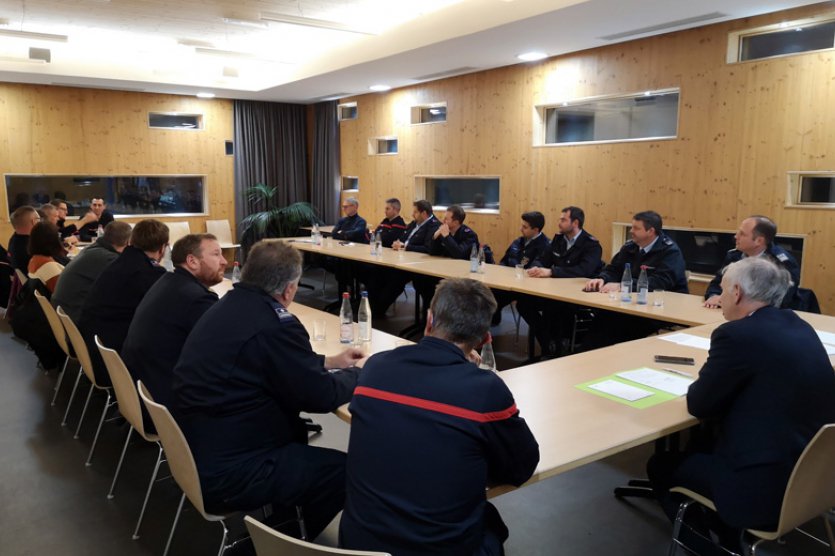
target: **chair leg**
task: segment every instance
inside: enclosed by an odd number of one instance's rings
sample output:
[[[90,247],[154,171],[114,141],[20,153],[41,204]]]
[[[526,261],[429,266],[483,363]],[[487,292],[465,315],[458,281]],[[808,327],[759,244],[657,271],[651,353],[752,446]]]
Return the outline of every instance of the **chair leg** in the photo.
[[[67,426],[67,418],[78,386],[82,375],[83,375],[83,369],[79,368],[78,374],[73,387],[61,424],[61,426]]]
[[[178,507],[167,542],[164,551],[163,556],[167,556],[169,551],[170,547],[176,528],[183,506],[186,496],[183,492]]]
[[[830,511],[824,514],[823,516],[825,527],[830,548],[833,556],[835,556],[835,537],[833,534],[832,526],[830,522],[830,518],[828,514],[833,512]]]
[[[301,540],[306,541],[308,540],[307,535],[306,527],[301,506],[296,506],[296,513],[300,531],[300,536]]]
[[[219,524],[220,523],[223,529],[223,534],[221,543],[220,548],[218,552],[218,556],[223,556],[227,548],[228,529],[226,525],[225,520],[220,520]]]
[[[133,426],[131,425],[127,434],[123,449],[121,453],[110,489],[107,495],[107,499],[114,499],[114,491],[118,480],[125,455],[131,438],[134,430]]]
[[[681,503],[678,510],[674,523],[674,526],[671,544],[668,552],[668,556],[674,556],[676,553],[680,544],[679,539],[685,513],[692,502],[690,499]]]
[[[51,406],[55,405],[59,390],[66,372],[66,371],[70,358],[71,357],[67,356],[61,371],[57,379],[56,385],[54,389],[54,394],[50,404]]]
[[[77,427],[74,435],[74,439],[78,439],[80,430],[81,427],[88,408],[91,397],[95,388],[93,384],[91,384],[88,393]]]
[[[95,450],[102,426],[106,416],[107,412],[112,406],[116,404],[115,399],[111,404],[111,393],[110,389],[106,389],[107,395],[103,410],[96,431],[88,456],[85,466],[90,466],[94,451]]]
[[[153,486],[155,483],[161,463],[163,460],[163,449],[161,444],[157,442],[159,450],[158,456],[146,493],[139,516],[132,538],[133,540],[137,540],[139,537],[139,529],[143,520],[146,509]]]

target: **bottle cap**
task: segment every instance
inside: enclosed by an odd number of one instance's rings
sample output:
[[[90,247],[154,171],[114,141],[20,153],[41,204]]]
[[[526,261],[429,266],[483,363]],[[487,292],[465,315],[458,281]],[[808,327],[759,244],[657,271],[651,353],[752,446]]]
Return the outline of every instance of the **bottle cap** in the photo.
[[[347,299],[349,297],[349,293],[348,292],[344,292],[342,295],[343,299]]]

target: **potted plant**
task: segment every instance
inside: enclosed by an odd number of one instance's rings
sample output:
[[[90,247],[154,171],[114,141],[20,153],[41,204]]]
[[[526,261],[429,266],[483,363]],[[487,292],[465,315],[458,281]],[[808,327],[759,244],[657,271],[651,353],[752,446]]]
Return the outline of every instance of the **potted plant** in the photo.
[[[314,208],[308,202],[298,202],[282,207],[278,206],[276,198],[277,188],[260,183],[254,186],[247,188],[245,192],[250,203],[261,209],[245,217],[240,224],[241,242],[245,255],[251,246],[261,239],[266,238],[289,237],[297,236],[301,227],[311,225],[315,222],[322,224]]]

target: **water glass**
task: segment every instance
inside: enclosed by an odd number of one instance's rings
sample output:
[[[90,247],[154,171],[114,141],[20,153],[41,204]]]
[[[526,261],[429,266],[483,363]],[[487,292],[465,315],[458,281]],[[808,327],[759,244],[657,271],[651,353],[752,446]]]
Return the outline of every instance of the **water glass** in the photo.
[[[326,321],[323,319],[315,319],[313,325],[314,323],[314,341],[322,341],[326,340]]]
[[[657,289],[652,292],[652,305],[655,307],[664,307],[664,290],[659,290]]]
[[[516,264],[518,265],[515,265],[515,275],[516,279],[522,279],[526,273],[524,265],[520,264]]]

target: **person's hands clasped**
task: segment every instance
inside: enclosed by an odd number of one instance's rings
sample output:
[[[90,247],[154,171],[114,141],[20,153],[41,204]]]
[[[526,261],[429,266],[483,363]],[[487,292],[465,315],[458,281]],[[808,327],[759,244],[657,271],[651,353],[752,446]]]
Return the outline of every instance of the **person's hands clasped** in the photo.
[[[358,348],[351,347],[335,355],[325,357],[325,368],[330,369],[339,369],[354,366],[361,367],[367,359],[364,352]]]

